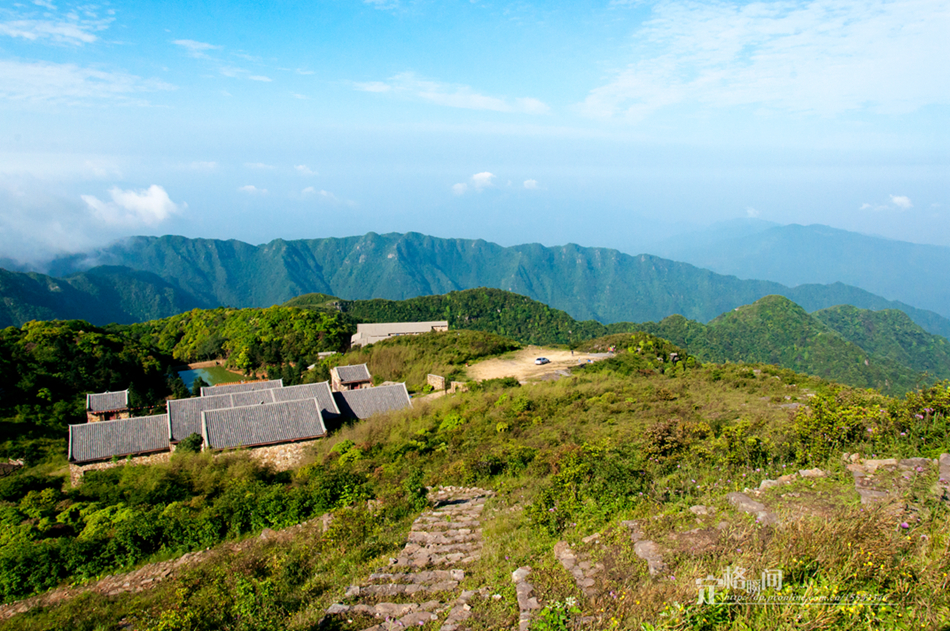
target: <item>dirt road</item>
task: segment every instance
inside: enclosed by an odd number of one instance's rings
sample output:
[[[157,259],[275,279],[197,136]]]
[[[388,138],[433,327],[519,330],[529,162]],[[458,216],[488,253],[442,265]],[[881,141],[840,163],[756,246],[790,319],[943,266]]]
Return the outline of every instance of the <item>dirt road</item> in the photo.
[[[530,346],[505,358],[493,358],[471,365],[467,370],[469,377],[478,380],[508,377],[513,377],[522,383],[565,376],[570,369],[580,364],[605,359],[613,355],[609,353],[583,353],[566,350]],[[545,357],[551,360],[549,364],[535,365],[535,359],[539,357]]]

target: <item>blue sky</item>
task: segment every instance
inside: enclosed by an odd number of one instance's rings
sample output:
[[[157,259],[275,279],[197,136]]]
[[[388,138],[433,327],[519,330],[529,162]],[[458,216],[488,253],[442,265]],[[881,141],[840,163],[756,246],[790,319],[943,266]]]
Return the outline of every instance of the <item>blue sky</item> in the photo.
[[[637,254],[657,239],[725,220],[751,216],[779,223],[817,223],[909,241],[950,245],[950,3],[927,0],[843,2],[435,2],[403,0],[245,3],[71,2],[36,0],[0,4],[0,257],[37,261],[56,252],[83,250],[130,234],[173,234],[263,242],[276,238],[310,238],[408,230],[448,237],[482,238],[508,245],[527,242],[608,246]]]

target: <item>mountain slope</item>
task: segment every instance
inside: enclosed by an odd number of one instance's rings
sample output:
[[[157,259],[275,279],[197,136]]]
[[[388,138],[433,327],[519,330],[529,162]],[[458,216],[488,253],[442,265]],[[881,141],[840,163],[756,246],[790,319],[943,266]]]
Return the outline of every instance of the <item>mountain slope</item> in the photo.
[[[925,371],[938,379],[950,379],[950,342],[942,337],[929,334],[916,324],[903,312],[896,310],[873,311],[857,309],[848,304],[814,312],[812,316],[834,330],[842,337],[855,344],[867,352],[879,358],[884,358],[920,371]]]
[[[797,371],[861,387],[875,387],[887,392],[904,392],[916,386],[920,371],[903,364],[891,356],[880,356],[847,340],[817,318],[809,315],[800,306],[781,296],[768,296],[754,303],[723,314],[706,324],[691,322],[680,316],[669,317],[657,323],[643,323],[642,329],[681,346],[701,360],[709,362],[761,362],[779,365]]]
[[[929,331],[950,337],[950,321],[843,285],[788,288],[775,282],[744,280],[648,255],[630,256],[615,250],[568,245],[548,248],[537,244],[505,247],[479,240],[441,239],[416,233],[379,235],[372,233],[359,237],[287,241],[277,240],[257,247],[242,242],[178,237],[136,237],[90,254],[86,261],[127,267],[155,274],[205,306],[261,307],[282,303],[302,293],[319,292],[352,300],[378,298],[397,300],[478,287],[494,287],[525,295],[568,313],[576,319],[606,322],[658,320],[676,312],[704,323],[723,312],[771,294],[785,295],[813,310],[846,303],[865,308],[900,308]],[[81,261],[75,257],[53,263],[52,274],[74,272]]]
[[[18,273],[0,269],[0,327],[19,326],[30,320],[81,319],[98,325],[112,322],[129,323],[186,311],[201,305],[186,293],[178,289],[155,274],[118,267],[103,266],[59,279],[36,273]]]
[[[656,250],[664,255],[725,274],[746,278],[766,279],[789,285],[842,282],[894,300],[900,300],[950,317],[950,247],[916,244],[863,235],[822,225],[792,225],[772,227],[750,234],[732,236],[726,231],[711,231],[704,242],[693,239],[686,248],[672,243]]]

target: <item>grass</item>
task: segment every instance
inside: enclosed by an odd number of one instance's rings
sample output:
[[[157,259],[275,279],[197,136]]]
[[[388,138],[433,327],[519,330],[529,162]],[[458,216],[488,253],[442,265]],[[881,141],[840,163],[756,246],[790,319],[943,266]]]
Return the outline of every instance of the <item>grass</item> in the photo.
[[[418,509],[405,490],[413,475],[427,484],[480,485],[498,493],[486,506],[482,525],[485,544],[481,560],[466,569],[465,589],[487,587],[500,598],[474,599],[470,630],[511,628],[517,623],[517,605],[510,573],[524,564],[534,568],[529,578],[543,607],[575,597],[590,629],[941,629],[950,622],[950,509],[934,495],[935,472],[876,472],[878,484],[893,490],[893,502],[861,506],[842,457],[845,451],[889,457],[948,449],[940,434],[942,390],[902,402],[767,366],[725,365],[655,371],[586,370],[561,381],[456,394],[344,427],[314,447],[312,461],[366,477],[365,494],[382,499],[384,509],[374,514],[355,506],[338,510],[329,532],[312,532],[288,542],[261,543],[242,555],[225,554],[152,592],[109,599],[89,596],[81,613],[78,601],[16,617],[1,627],[13,629],[58,628],[74,614],[85,628],[117,629],[124,618],[140,629],[315,629],[325,607],[341,598],[346,587],[385,565],[401,546]],[[783,571],[783,596],[792,601],[768,606],[698,604],[697,578],[720,577],[728,567],[744,568],[750,577],[775,568]],[[780,526],[763,526],[726,503],[725,494],[814,465],[828,472],[827,478],[802,479],[763,491],[756,499],[786,518]],[[604,567],[600,597],[586,600],[551,551],[559,539]],[[669,575],[650,577],[621,521],[639,519],[645,534],[665,549]],[[824,426],[800,409],[781,407],[794,398],[831,411]],[[800,432],[806,426],[833,433],[834,448],[810,452],[815,437]],[[831,607],[818,601],[843,597],[886,598],[887,605],[859,603]],[[716,510],[700,518],[688,510],[699,503]],[[917,404],[936,410],[931,417],[916,419]],[[901,430],[915,442],[900,442]],[[599,532],[598,541],[582,540]]]

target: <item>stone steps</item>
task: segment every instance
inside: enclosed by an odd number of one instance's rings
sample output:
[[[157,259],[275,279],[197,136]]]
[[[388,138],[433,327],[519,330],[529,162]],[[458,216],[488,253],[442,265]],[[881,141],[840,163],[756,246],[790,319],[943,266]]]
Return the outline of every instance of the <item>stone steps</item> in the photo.
[[[485,490],[447,487],[430,490],[430,500],[436,505],[414,521],[407,536],[407,542],[400,554],[389,562],[391,567],[399,567],[402,571],[377,571],[370,575],[362,585],[353,585],[348,588],[343,602],[332,605],[326,612],[327,616],[356,614],[382,620],[365,631],[376,631],[425,625],[445,617],[439,631],[459,631],[471,614],[470,601],[479,591],[463,591],[455,599],[394,603],[385,599],[421,601],[435,594],[446,595],[457,591],[466,574],[460,567],[477,559],[482,546],[480,519],[486,499],[494,493]],[[490,593],[485,588],[480,595],[487,598]],[[386,602],[371,602],[379,598]]]

